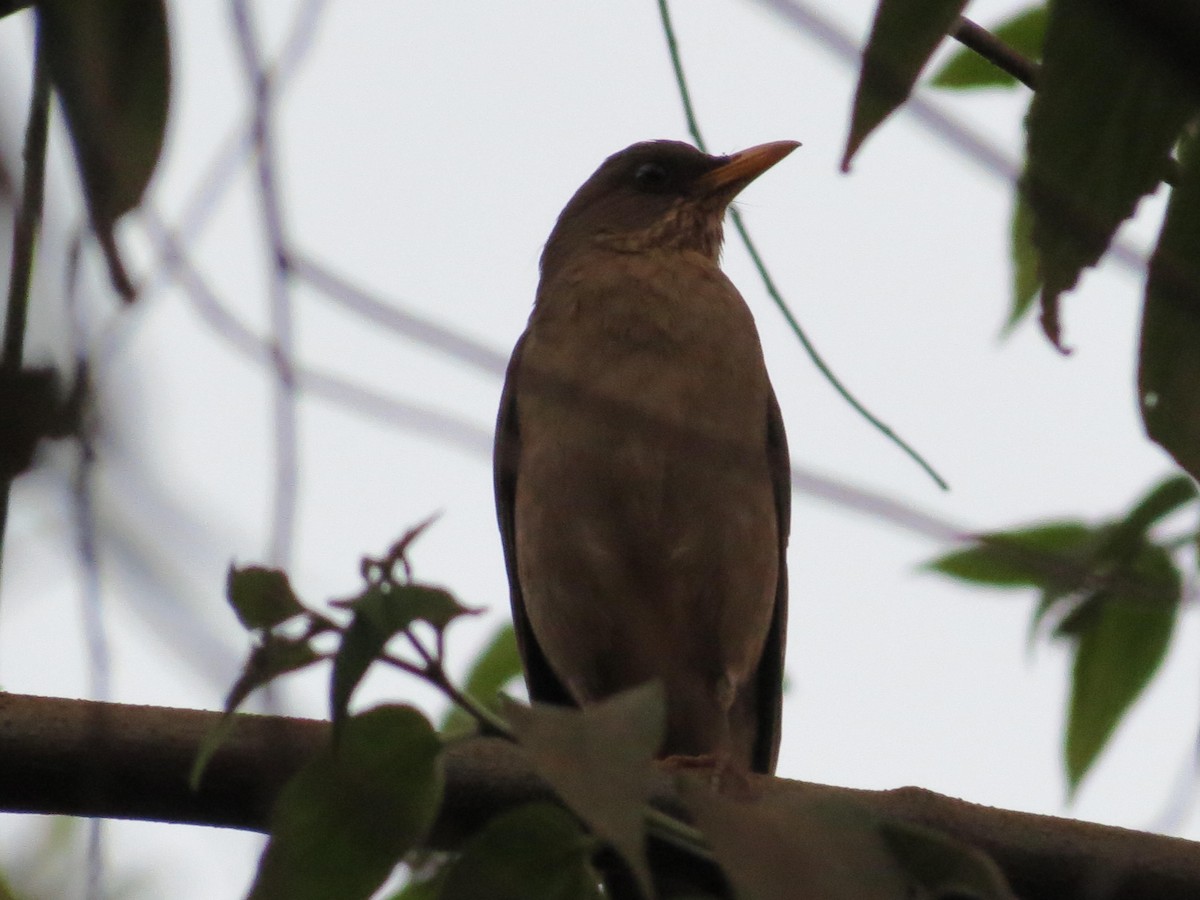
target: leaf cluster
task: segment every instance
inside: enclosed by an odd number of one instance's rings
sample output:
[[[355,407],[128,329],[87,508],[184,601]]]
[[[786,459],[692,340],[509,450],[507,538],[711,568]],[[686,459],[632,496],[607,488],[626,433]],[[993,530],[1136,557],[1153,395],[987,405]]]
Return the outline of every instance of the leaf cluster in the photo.
[[[1036,59],[1036,86],[1027,111],[1024,167],[1015,189],[1011,232],[1012,304],[1005,330],[1010,330],[1040,301],[1042,329],[1049,340],[1064,353],[1059,302],[1108,251],[1119,226],[1133,215],[1141,199],[1168,183],[1171,195],[1145,280],[1138,373],[1140,407],[1145,431],[1194,477],[1200,477],[1200,333],[1200,152],[1197,147],[1200,107],[1199,31],[1188,3],[1125,4],[1078,0],[1050,0],[1043,6],[1029,7],[997,25],[989,39],[1007,55]],[[868,135],[905,101],[942,39],[960,27],[965,0],[880,0],[864,57],[843,164],[846,168]],[[971,50],[958,52],[932,77],[932,86],[956,90],[1012,87],[1017,80]]]
[[[211,734],[196,763],[195,779],[237,720],[236,710],[253,690],[286,673],[329,661],[332,739],[281,791],[271,816],[270,837],[248,896],[257,900],[373,897],[402,864],[410,875],[391,900],[492,898],[518,900],[598,900],[602,898],[740,897],[750,900],[791,897],[800,878],[809,896],[822,898],[969,897],[987,900],[1012,897],[996,865],[980,852],[930,830],[894,821],[843,800],[772,793],[736,772],[686,765],[665,768],[655,763],[665,732],[665,697],[660,685],[652,682],[585,709],[516,704],[499,693],[517,671],[511,629],[505,629],[483,650],[461,690],[446,676],[445,633],[451,622],[472,613],[445,590],[415,581],[405,552],[428,522],[410,531],[383,556],[362,561],[362,590],[319,611],[303,603],[282,571],[254,566],[230,568],[227,599],[255,641],[243,672],[229,693],[222,725]],[[450,854],[432,854],[422,848],[439,815],[444,785],[443,748],[478,730],[515,742],[551,790],[550,799],[517,805],[494,816]],[[457,707],[440,734],[423,714],[408,705],[386,704],[352,712],[353,691],[374,663],[388,664],[439,688]]]
[[[1156,536],[1156,526],[1188,507],[1196,513],[1196,485],[1186,476],[1172,476],[1154,487],[1122,517],[1097,524],[1065,520],[979,535],[966,545],[929,563],[928,568],[964,582],[998,588],[1034,588],[1040,595],[1029,626],[1031,639],[1047,628],[1052,638],[1070,645],[1073,656],[1071,695],[1065,725],[1064,758],[1069,788],[1073,793],[1111,737],[1118,724],[1157,671],[1167,651],[1183,599],[1184,570],[1198,540],[1195,530],[1174,536]]]

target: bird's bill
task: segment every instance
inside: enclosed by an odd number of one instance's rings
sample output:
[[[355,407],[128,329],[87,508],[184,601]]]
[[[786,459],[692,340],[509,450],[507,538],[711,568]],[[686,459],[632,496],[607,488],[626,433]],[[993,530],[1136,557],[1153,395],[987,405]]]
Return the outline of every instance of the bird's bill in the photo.
[[[721,165],[701,176],[698,182],[699,190],[706,195],[720,195],[731,197],[764,172],[800,146],[799,142],[787,140],[761,144],[728,156]]]

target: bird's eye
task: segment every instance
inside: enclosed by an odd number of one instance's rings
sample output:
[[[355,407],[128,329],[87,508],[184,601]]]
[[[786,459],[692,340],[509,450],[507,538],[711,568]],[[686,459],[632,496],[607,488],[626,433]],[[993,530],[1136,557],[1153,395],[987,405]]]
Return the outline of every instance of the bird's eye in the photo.
[[[653,162],[647,162],[639,166],[634,174],[634,180],[640,188],[650,190],[660,189],[668,182],[668,173],[665,167],[659,163]]]

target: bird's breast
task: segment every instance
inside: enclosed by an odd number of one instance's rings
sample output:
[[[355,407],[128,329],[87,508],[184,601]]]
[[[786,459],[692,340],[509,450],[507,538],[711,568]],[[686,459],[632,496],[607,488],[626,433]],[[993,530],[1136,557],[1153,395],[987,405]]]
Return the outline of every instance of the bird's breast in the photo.
[[[556,279],[542,286],[523,349],[520,423],[522,463],[537,479],[537,489],[559,497],[539,508],[580,513],[575,519],[594,532],[586,542],[601,555],[612,542],[609,531],[642,533],[645,552],[655,560],[683,559],[705,551],[706,518],[773,517],[762,497],[769,496],[766,437],[769,385],[757,333],[749,309],[728,279],[706,258],[675,253],[668,261],[651,254],[616,255],[601,266],[564,267]]]

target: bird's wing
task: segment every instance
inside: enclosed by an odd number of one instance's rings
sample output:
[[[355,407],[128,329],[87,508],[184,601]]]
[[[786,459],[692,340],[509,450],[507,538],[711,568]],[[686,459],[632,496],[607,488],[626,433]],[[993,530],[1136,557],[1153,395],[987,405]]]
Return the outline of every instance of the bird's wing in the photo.
[[[788,594],[786,554],[791,518],[791,491],[790,460],[780,408],[772,388],[769,394],[767,416],[767,448],[773,488],[777,521],[778,553],[777,581],[774,612],[759,666],[756,696],[760,726],[753,753],[753,767],[755,771],[774,773],[780,741],[782,696],[787,625],[787,608]]]
[[[518,649],[522,660],[530,700],[563,705],[576,705],[551,668],[537,640],[526,612],[517,566],[515,523],[515,495],[520,454],[520,439],[516,384],[525,338],[522,334],[515,347],[508,366],[497,419],[493,461],[496,508],[510,590],[510,601]]]

